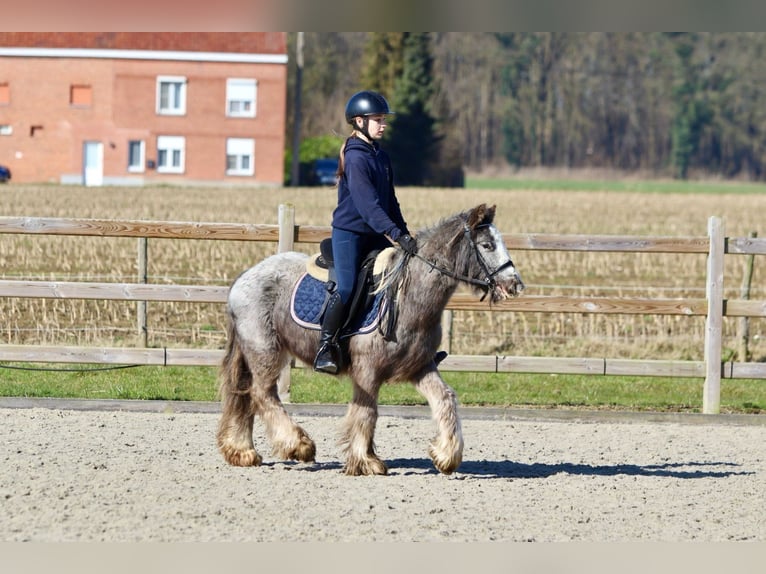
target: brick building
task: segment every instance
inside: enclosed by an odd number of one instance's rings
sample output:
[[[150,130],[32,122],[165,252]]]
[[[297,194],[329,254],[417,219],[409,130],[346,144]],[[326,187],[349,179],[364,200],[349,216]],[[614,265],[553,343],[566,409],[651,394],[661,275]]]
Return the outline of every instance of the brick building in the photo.
[[[0,32],[0,163],[11,168],[14,182],[49,182],[94,185],[139,185],[155,183],[281,185],[283,180],[287,71],[286,33],[130,33],[126,32],[78,33]]]

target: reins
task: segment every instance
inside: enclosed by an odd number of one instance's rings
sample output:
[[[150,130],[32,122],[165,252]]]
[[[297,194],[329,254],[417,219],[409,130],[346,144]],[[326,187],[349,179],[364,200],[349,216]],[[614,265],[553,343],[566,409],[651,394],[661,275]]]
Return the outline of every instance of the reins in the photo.
[[[497,283],[494,278],[500,272],[513,264],[511,258],[506,262],[493,271],[490,270],[484,258],[481,254],[476,243],[471,236],[471,229],[465,222],[463,228],[463,232],[469,243],[473,248],[474,253],[485,275],[485,279],[480,279],[460,274],[441,266],[434,262],[427,259],[416,253],[414,255],[405,253],[405,257],[409,257],[413,256],[430,266],[432,271],[435,270],[444,275],[459,281],[480,287],[484,290],[484,294],[479,301],[483,301],[487,295],[495,288]],[[484,224],[477,227],[487,226],[490,224]]]

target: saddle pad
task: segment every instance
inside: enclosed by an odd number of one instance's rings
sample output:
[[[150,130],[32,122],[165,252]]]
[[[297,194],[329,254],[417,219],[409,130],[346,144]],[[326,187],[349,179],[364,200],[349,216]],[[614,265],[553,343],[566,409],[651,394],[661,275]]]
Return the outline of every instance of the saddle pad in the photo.
[[[321,330],[320,316],[327,292],[325,283],[305,272],[296,283],[292,293],[290,309],[293,320],[302,327],[314,330]],[[385,309],[384,293],[377,293],[370,308],[351,321],[344,329],[341,337],[349,337],[356,334],[365,334],[371,332],[376,328]]]

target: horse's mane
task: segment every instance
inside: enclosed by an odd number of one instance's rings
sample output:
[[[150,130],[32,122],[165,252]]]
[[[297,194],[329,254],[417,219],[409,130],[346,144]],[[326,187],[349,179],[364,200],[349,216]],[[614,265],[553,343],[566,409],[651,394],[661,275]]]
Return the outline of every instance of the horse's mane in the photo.
[[[495,212],[495,206],[488,207],[485,203],[475,208],[466,210],[441,219],[433,225],[419,230],[416,235],[420,252],[430,260],[438,262],[443,265],[447,265],[444,246],[448,246],[448,253],[463,238],[466,226],[472,229],[479,225],[492,224]],[[400,285],[405,279],[408,259],[402,251],[398,249],[383,273],[382,278],[375,292],[379,292],[393,285]],[[459,256],[451,264],[459,264]],[[468,246],[464,246],[467,254]]]
[[[420,231],[417,236],[419,245],[428,253],[434,256],[441,254],[446,254],[443,246],[453,247],[462,240],[465,234],[466,227],[472,230],[478,226],[491,224],[494,218],[495,206],[488,207],[485,203],[475,208],[466,210],[442,219],[437,223]]]

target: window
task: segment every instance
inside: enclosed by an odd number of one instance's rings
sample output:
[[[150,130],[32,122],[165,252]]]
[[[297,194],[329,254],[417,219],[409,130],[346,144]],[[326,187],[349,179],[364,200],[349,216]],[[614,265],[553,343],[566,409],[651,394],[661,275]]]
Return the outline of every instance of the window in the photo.
[[[183,173],[185,161],[185,138],[180,136],[159,136],[157,139],[157,171],[161,173]]]
[[[226,101],[226,115],[230,117],[255,117],[256,90],[257,84],[256,80],[252,79],[244,79],[232,78],[227,80]]]
[[[0,105],[6,105],[10,104],[10,88],[8,83],[0,82]]]
[[[145,145],[143,141],[139,140],[132,140],[128,142],[128,172],[144,172],[145,154]]]
[[[70,85],[70,105],[77,107],[88,107],[92,105],[92,87],[89,85]]]
[[[250,176],[254,174],[254,140],[245,138],[228,138],[226,144],[226,175],[233,175]]]
[[[184,115],[186,112],[186,77],[164,76],[157,77],[157,114],[166,115]]]

